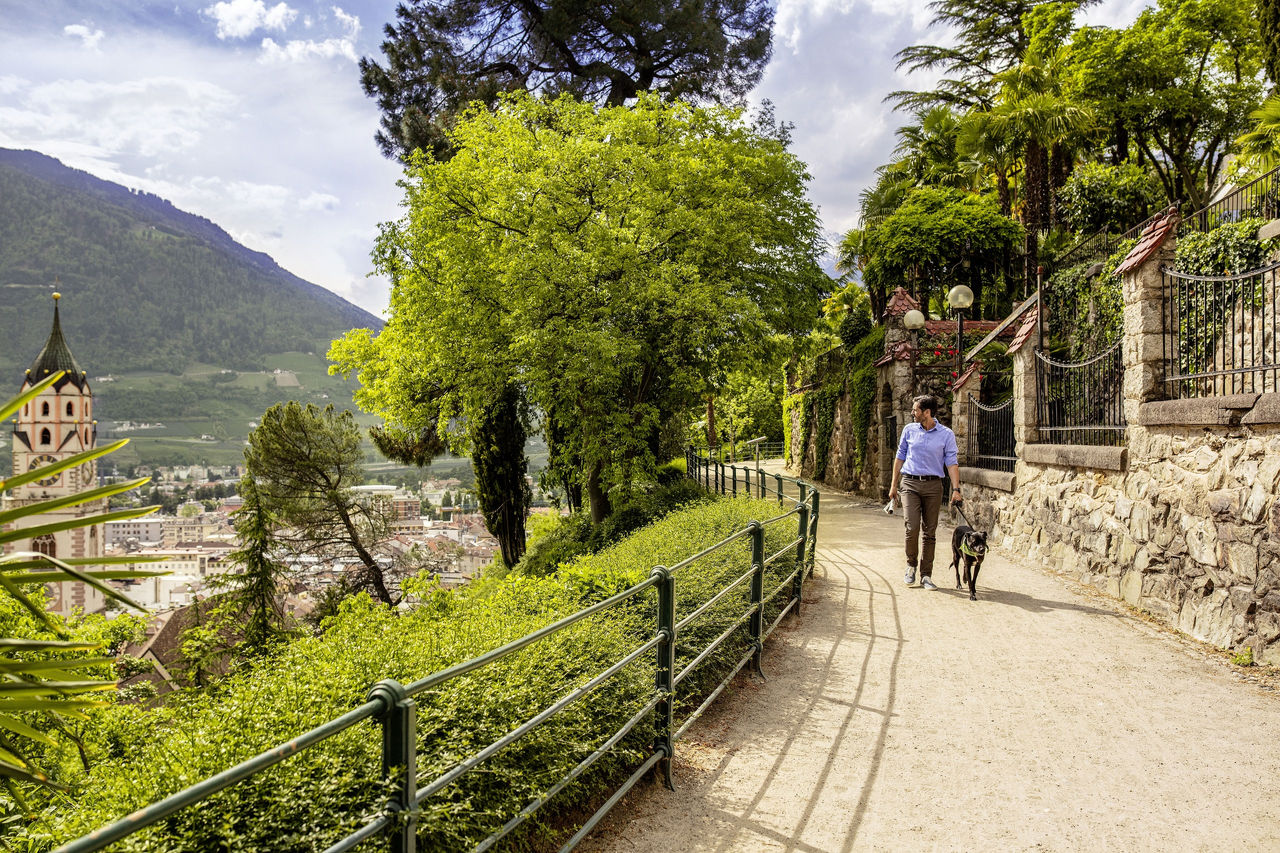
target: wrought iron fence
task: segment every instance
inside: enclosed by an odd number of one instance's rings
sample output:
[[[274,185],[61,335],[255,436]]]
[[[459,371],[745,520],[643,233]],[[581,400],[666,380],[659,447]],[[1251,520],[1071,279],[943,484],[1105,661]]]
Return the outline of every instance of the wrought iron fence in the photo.
[[[1123,409],[1123,385],[1124,371],[1121,350],[1122,340],[1118,340],[1110,349],[1090,359],[1076,363],[1061,362],[1037,351],[1037,396],[1040,439],[1043,443],[1118,446],[1124,443],[1126,424]]]
[[[1054,260],[1056,268],[1061,269],[1094,260],[1104,259],[1116,252],[1120,244],[1126,240],[1138,237],[1145,228],[1166,212],[1161,210],[1128,230],[1117,234],[1105,229],[1085,238]]]
[[[1276,339],[1280,288],[1277,284],[1278,264],[1232,276],[1198,276],[1162,267],[1163,288],[1164,352],[1166,396],[1171,399],[1280,391],[1280,348]]]
[[[971,466],[991,470],[1013,472],[1016,460],[1012,397],[997,405],[990,406],[981,403],[973,394],[969,394],[967,402],[968,408],[967,417],[968,429],[966,462]]]
[[[1180,233],[1195,232],[1205,233],[1213,230],[1222,224],[1235,222],[1246,218],[1259,217],[1267,220],[1280,218],[1280,166],[1249,183],[1238,188],[1222,198],[1183,218],[1179,227]]]
[[[283,744],[59,848],[55,853],[87,853],[104,849],[265,770],[358,725],[373,721],[380,725],[384,779],[391,796],[379,814],[355,832],[335,842],[324,853],[350,852],[375,839],[393,853],[414,853],[417,844],[416,823],[423,803],[525,736],[647,655],[653,655],[655,692],[628,721],[566,775],[474,848],[477,852],[491,849],[643,724],[653,726],[655,737],[650,754],[561,849],[574,849],[625,794],[656,766],[665,773],[670,786],[670,764],[677,742],[746,665],[759,666],[764,643],[788,613],[798,612],[806,575],[811,576],[821,495],[807,483],[776,474],[750,481],[749,474],[690,452],[685,455],[687,476],[723,494],[735,494],[738,474],[745,477],[742,495],[775,495],[785,512],[763,522],[758,521],[671,567],[655,566],[647,580],[499,648],[406,685],[390,679],[374,684],[362,705]],[[655,632],[631,652],[503,736],[419,787],[417,764],[417,707],[414,697],[494,663],[599,613],[624,606],[651,589],[657,592]],[[747,544],[745,571],[677,621],[676,579],[695,563],[736,543]],[[690,713],[676,721],[676,706],[681,684],[721,646],[746,630],[746,653]],[[697,654],[677,669],[677,638],[682,631],[743,585],[749,585],[749,604],[723,633],[701,650],[681,648],[683,655]],[[765,528],[795,518],[796,535],[777,552],[765,554]],[[787,493],[788,484],[796,487],[796,498]]]

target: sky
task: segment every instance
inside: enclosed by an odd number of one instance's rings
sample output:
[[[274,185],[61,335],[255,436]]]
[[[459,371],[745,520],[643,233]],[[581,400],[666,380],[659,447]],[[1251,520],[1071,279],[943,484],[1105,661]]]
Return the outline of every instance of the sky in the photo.
[[[248,248],[269,253],[281,266],[380,316],[385,315],[390,284],[371,274],[370,253],[379,223],[398,217],[400,168],[380,154],[374,140],[380,114],[359,87],[359,57],[379,57],[383,26],[394,19],[395,0],[128,0],[0,0],[0,147],[34,149],[99,177],[159,195],[182,209],[211,219]],[[771,100],[779,118],[794,124],[793,149],[813,175],[809,190],[831,240],[856,224],[858,195],[894,148],[894,130],[908,120],[882,101],[891,90],[929,86],[929,79],[909,78],[895,70],[894,53],[907,44],[945,42],[946,34],[929,28],[928,0],[777,0],[772,59],[750,101]],[[1142,0],[1102,0],[1087,11],[1081,22],[1125,27],[1146,3]]]

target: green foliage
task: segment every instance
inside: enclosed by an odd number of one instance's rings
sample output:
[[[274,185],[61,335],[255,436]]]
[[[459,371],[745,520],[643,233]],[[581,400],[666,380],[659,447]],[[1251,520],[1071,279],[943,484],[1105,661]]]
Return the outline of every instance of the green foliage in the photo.
[[[1253,651],[1251,647],[1245,647],[1242,651],[1233,655],[1232,660],[1234,665],[1242,667],[1249,667],[1254,666],[1254,662]]]
[[[1115,270],[1137,243],[1136,238],[1118,242],[1109,258],[1102,262],[1102,271],[1094,276],[1086,275],[1096,262],[1091,260],[1054,272],[1047,290],[1046,302],[1048,306],[1049,328],[1059,335],[1049,341],[1049,349],[1067,360],[1079,361],[1101,353],[1114,343],[1123,332],[1123,301],[1121,276],[1115,274]],[[1065,322],[1052,320],[1061,317]]]
[[[839,400],[844,391],[843,383],[828,385],[810,393],[809,397],[813,408],[813,417],[816,423],[815,446],[815,461],[814,478],[822,481],[826,473],[836,408]]]
[[[1263,219],[1252,218],[1222,224],[1208,232],[1188,232],[1180,236],[1177,244],[1175,266],[1179,271],[1200,275],[1234,275],[1265,266],[1267,258],[1280,246],[1280,238],[1262,242],[1257,239],[1258,229],[1266,223]]]
[[[792,420],[791,411],[800,406],[803,413],[804,391],[794,394],[786,394],[782,399],[782,416],[784,439],[784,456],[789,459],[793,446]],[[800,435],[804,435],[802,426]],[[800,452],[803,456],[803,447]]]
[[[280,651],[271,666],[233,674],[213,692],[180,694],[162,707],[121,709],[111,728],[119,750],[74,780],[75,808],[51,804],[36,815],[27,836],[56,843],[77,836],[271,747],[363,703],[368,686],[384,677],[409,682],[519,638],[647,576],[654,564],[671,565],[745,527],[749,520],[777,514],[775,503],[742,499],[711,502],[681,510],[598,555],[577,559],[554,578],[515,576],[487,585],[483,595],[445,593],[427,581],[409,585],[420,606],[400,614],[363,596],[346,601],[321,636],[298,639]],[[322,849],[378,811],[384,799],[376,727],[366,722],[210,799],[199,808],[178,813],[133,841],[129,849],[172,852],[233,849],[293,852]],[[632,651],[655,630],[656,597],[651,590],[628,604],[597,615],[492,665],[452,680],[417,697],[420,779],[436,777]],[[653,696],[652,656],[647,656],[423,804],[418,843],[425,850],[469,849],[571,769]],[[677,619],[689,614],[745,569],[750,553],[743,544],[722,549],[677,574]],[[550,835],[557,808],[571,807],[629,770],[647,751],[653,724],[644,722],[611,755],[556,799],[538,834]],[[741,587],[682,631],[677,666],[682,666],[745,611],[746,587]],[[681,685],[677,720],[748,648],[742,631]],[[789,520],[766,528],[769,554],[788,542],[796,530]],[[766,589],[773,589],[795,564],[783,558],[769,567]],[[516,850],[531,842],[527,836],[514,842]],[[774,601],[765,616],[779,612]]]
[[[852,350],[847,357],[846,362],[850,378],[848,383],[851,402],[851,416],[853,435],[856,443],[855,454],[855,466],[859,472],[864,472],[869,461],[867,455],[868,434],[877,396],[877,372],[874,362],[884,354],[885,328],[881,326],[870,331]]]
[[[236,627],[245,651],[251,654],[260,654],[268,651],[288,634],[283,606],[288,570],[272,553],[274,520],[262,502],[258,488],[252,475],[241,478],[238,488],[244,502],[233,519],[239,546],[227,559],[237,570],[220,576],[219,582],[226,590],[220,597],[218,622],[228,621]]]
[[[1157,180],[1146,170],[1131,162],[1121,164],[1085,163],[1075,169],[1058,194],[1061,215],[1064,222],[1075,231],[1092,234],[1106,229],[1114,233],[1121,233],[1143,221],[1164,203],[1164,196]]]
[[[860,311],[855,310],[846,312],[841,318],[837,333],[846,352],[851,352],[866,336],[871,331],[873,324],[868,306]]]
[[[430,420],[455,437],[507,383],[518,382],[539,413],[554,455],[587,489],[596,518],[612,487],[622,487],[655,464],[654,441],[665,420],[698,404],[708,378],[765,356],[774,334],[797,334],[811,327],[824,277],[818,265],[820,238],[815,208],[805,199],[806,174],[781,140],[756,133],[734,110],[699,109],[642,95],[634,107],[598,109],[567,97],[549,100],[523,95],[503,98],[494,111],[473,108],[453,131],[458,154],[445,163],[416,158],[406,174],[405,218],[385,225],[374,257],[379,270],[393,278],[391,319],[379,336],[361,330],[335,342],[330,353],[340,373],[358,373],[360,406],[408,429]],[[420,388],[441,386],[438,408],[422,408]]]
[[[1280,0],[1258,0],[1258,20],[1262,41],[1263,60],[1269,77],[1273,84],[1280,85]]]

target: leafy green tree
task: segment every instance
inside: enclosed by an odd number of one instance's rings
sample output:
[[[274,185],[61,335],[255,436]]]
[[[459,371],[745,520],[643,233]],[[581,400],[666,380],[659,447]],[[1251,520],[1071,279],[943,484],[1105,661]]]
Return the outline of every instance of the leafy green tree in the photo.
[[[1264,87],[1262,41],[1258,23],[1249,4],[1234,0],[1162,0],[1156,7],[1145,9],[1128,29],[1083,28],[1075,33],[1070,48],[1074,95],[1087,99],[1109,133],[1114,162],[1126,161],[1135,147],[1139,165],[1154,169],[1170,203],[1180,201],[1192,210],[1205,206],[1217,185],[1234,139],[1248,128],[1249,113],[1261,104]]]
[[[970,262],[966,283],[975,291],[975,305],[983,306],[983,283],[998,274],[1001,255],[1022,238],[1022,229],[1017,223],[1001,215],[993,199],[947,189],[921,188],[911,192],[901,206],[874,229],[867,239],[869,256],[873,259],[868,271],[878,277],[901,280],[910,272],[916,276],[918,295],[926,306],[932,296],[937,299],[937,311],[942,312],[947,289],[956,283],[953,276],[960,274],[964,261]]]
[[[1117,166],[1101,163],[1087,163],[1077,167],[1059,193],[1060,204],[1063,220],[1073,230],[1090,234],[1106,229],[1116,233],[1122,232],[1144,220],[1163,205],[1164,197],[1159,184],[1149,172],[1130,161]]]
[[[363,483],[363,455],[360,432],[350,412],[291,402],[270,407],[250,435],[245,453],[246,477],[253,479],[259,505],[277,525],[273,535],[275,542],[295,554],[355,555],[363,567],[357,583],[386,604],[396,604],[373,550],[388,534],[388,518],[377,504],[360,502],[352,488]]]
[[[1272,83],[1280,85],[1280,0],[1258,0],[1258,21],[1262,37],[1262,49],[1265,67]]]
[[[758,81],[770,56],[773,7],[765,0],[678,0],[624,0],[610,4],[568,3],[557,0],[411,0],[396,7],[397,24],[385,26],[384,65],[368,57],[359,61],[364,92],[377,100],[383,116],[376,141],[387,156],[407,157],[416,147],[441,157],[450,150],[449,127],[470,101],[494,104],[501,93],[520,90],[551,94],[569,93],[594,103],[618,106],[648,90],[693,100],[741,99]]]
[[[627,488],[635,474],[653,465],[654,440],[667,416],[692,407],[708,375],[760,353],[774,333],[798,334],[812,326],[819,291],[828,281],[817,264],[821,241],[815,209],[805,196],[806,173],[782,142],[745,126],[738,112],[719,107],[699,109],[642,95],[634,108],[599,108],[563,97],[552,101],[512,94],[494,110],[473,109],[455,128],[456,155],[447,162],[415,161],[406,180],[406,216],[384,226],[375,257],[377,268],[393,279],[391,320],[379,335],[359,329],[336,341],[329,354],[339,372],[360,374],[359,404],[408,429],[424,425],[413,390],[433,381],[441,386],[437,427],[463,441],[461,432],[509,382],[519,383],[555,445],[573,455],[596,522],[608,515],[610,487]]]
[[[1273,95],[1264,102],[1260,108],[1249,114],[1255,123],[1252,129],[1238,138],[1237,142],[1244,165],[1256,174],[1264,173],[1280,165],[1280,95]]]

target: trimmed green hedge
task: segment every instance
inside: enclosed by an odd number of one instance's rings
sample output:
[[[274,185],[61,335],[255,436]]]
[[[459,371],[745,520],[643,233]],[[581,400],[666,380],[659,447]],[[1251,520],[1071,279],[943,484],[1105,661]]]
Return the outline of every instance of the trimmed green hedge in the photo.
[[[678,510],[601,553],[576,559],[549,578],[511,577],[452,594],[426,584],[418,590],[422,605],[402,614],[361,597],[346,601],[320,638],[299,639],[262,667],[229,677],[212,692],[179,694],[160,709],[114,706],[98,734],[111,745],[110,754],[75,783],[70,800],[51,801],[26,832],[26,845],[35,850],[74,838],[279,744],[360,705],[372,683],[391,677],[406,683],[509,642],[647,577],[654,564],[672,565],[757,520],[781,514],[774,501],[722,500]],[[319,851],[376,813],[387,792],[380,789],[380,736],[375,724],[363,723],[138,835],[122,849],[156,851],[260,850]],[[656,593],[652,590],[491,665],[418,696],[420,786],[496,739],[648,640],[655,630]],[[613,679],[424,804],[419,839],[423,850],[469,849],[543,792],[621,726],[654,694],[653,655],[646,655]],[[557,797],[542,820],[603,794],[641,760],[653,738],[653,724],[643,722],[619,748]],[[676,574],[678,620],[707,600],[750,566],[746,539]],[[677,666],[682,666],[745,610],[750,584],[745,584],[679,634]],[[679,688],[681,696],[705,694],[748,649],[744,628]],[[794,516],[766,529],[770,553],[796,535]],[[518,835],[513,849],[525,849],[553,831],[545,821]],[[766,591],[775,587],[795,562],[783,559],[769,567]],[[686,714],[694,698],[681,700],[677,713]]]

